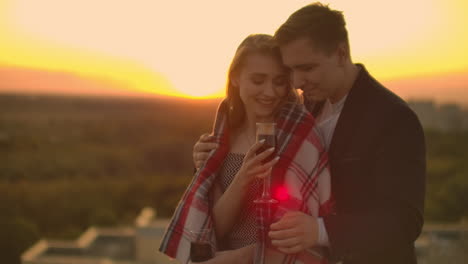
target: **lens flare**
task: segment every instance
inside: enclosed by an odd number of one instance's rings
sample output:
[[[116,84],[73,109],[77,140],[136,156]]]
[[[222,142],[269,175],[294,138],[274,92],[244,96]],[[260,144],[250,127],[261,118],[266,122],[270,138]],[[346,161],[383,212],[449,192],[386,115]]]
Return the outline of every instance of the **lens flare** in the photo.
[[[288,199],[289,198],[289,194],[287,188],[284,186],[280,186],[275,190],[274,195],[275,193],[275,198],[280,201],[284,201]]]

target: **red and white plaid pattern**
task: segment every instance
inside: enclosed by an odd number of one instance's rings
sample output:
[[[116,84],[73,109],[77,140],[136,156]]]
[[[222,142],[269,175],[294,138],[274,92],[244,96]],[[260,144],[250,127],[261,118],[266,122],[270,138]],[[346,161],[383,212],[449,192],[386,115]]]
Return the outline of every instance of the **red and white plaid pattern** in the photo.
[[[333,207],[331,196],[331,184],[328,166],[328,158],[315,130],[315,121],[302,104],[288,102],[283,105],[277,121],[277,153],[280,157],[272,172],[272,179],[281,179],[282,185],[287,191],[287,200],[285,197],[279,198],[280,202],[273,218],[278,219],[286,212],[292,210],[297,210],[313,216],[319,216],[329,214]],[[212,152],[204,165],[197,171],[177,207],[160,246],[160,251],[182,263],[188,263],[190,252],[190,230],[197,230],[213,226],[209,193],[225,157],[229,150],[229,131],[227,123],[228,104],[224,101],[220,104],[215,121],[213,133],[215,141],[220,146]],[[306,251],[300,254],[290,255],[283,254],[270,247],[267,251],[267,263],[327,263],[325,259],[319,259],[313,251]],[[216,241],[214,233],[211,240],[212,246],[216,250]]]

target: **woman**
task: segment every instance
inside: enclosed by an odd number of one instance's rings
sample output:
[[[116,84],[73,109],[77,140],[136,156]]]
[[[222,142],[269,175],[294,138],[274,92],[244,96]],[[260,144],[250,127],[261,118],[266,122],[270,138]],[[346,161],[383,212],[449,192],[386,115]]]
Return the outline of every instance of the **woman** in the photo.
[[[317,216],[320,210],[325,213],[329,205],[330,195],[330,180],[327,168],[327,158],[314,131],[314,121],[312,117],[297,100],[297,96],[289,84],[288,71],[282,64],[280,52],[271,36],[260,34],[247,37],[239,46],[230,67],[227,82],[227,97],[220,105],[215,122],[213,134],[214,142],[219,145],[209,156],[207,160],[198,170],[192,182],[183,196],[161,245],[160,250],[171,257],[175,257],[183,263],[188,261],[190,245],[188,231],[209,227],[215,230],[212,243],[215,248],[231,252],[215,257],[212,262],[226,263],[230,258],[236,264],[234,257],[251,258],[256,238],[255,206],[253,201],[258,195],[261,184],[259,180],[271,174],[274,181],[280,183],[281,187],[287,191],[287,198],[282,197],[275,218],[279,218],[288,210],[298,211]],[[276,122],[278,130],[277,137],[277,153],[272,148],[256,154],[262,146],[262,142],[255,143],[256,122]],[[278,260],[278,263],[307,262],[314,258],[316,263],[321,262],[306,252],[288,257],[271,246],[267,254],[268,261]],[[265,158],[275,155],[270,161],[264,163]]]

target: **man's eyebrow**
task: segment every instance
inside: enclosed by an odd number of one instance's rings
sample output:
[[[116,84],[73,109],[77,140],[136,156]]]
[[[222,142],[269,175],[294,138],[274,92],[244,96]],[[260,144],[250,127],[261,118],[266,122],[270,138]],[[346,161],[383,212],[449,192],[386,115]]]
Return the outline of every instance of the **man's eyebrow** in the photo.
[[[318,65],[317,63],[302,63],[304,64],[300,64],[292,65],[291,68],[294,69],[299,69],[303,68],[314,67]]]

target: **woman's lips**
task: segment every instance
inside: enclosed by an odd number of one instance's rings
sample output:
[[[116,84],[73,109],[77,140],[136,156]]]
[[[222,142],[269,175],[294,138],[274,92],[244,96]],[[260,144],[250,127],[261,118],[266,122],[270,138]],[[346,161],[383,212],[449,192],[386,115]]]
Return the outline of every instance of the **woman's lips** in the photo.
[[[264,106],[269,107],[274,106],[276,102],[276,99],[270,99],[258,98],[257,97],[256,102]]]

